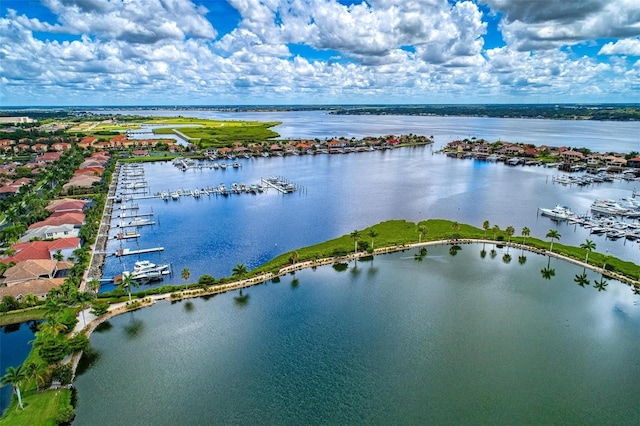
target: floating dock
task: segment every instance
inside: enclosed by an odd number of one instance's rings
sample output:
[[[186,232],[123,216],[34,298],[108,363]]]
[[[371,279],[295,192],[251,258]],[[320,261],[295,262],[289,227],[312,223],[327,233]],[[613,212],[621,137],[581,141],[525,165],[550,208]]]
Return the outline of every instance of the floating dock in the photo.
[[[119,249],[114,252],[114,255],[117,257],[132,255],[142,254],[155,252],[164,251],[164,247],[154,247],[156,248],[151,248],[135,250],[127,249],[128,248],[123,249]]]

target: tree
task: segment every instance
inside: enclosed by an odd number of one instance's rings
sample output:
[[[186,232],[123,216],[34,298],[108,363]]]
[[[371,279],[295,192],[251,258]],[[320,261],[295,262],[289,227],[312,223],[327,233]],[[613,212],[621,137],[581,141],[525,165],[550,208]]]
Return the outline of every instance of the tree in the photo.
[[[248,272],[247,267],[243,264],[237,264],[232,270],[232,277],[238,278],[240,279],[244,277]]]
[[[354,241],[354,256],[357,251],[357,243],[361,238],[361,236],[360,231],[356,230],[354,230],[350,235],[350,236]]]
[[[584,249],[586,252],[585,263],[588,263],[588,259],[589,255],[590,252],[596,249],[596,244],[592,241],[586,238],[585,243],[580,244],[580,248]]]
[[[493,235],[493,239],[496,240],[497,236],[497,235],[500,231],[500,229],[498,225],[494,225],[492,229]]]
[[[420,226],[418,227],[419,237],[419,243],[421,243],[421,240],[423,236],[427,235],[428,231],[426,227],[422,226]]]
[[[90,312],[97,317],[99,317],[107,313],[108,311],[109,306],[109,302],[106,300],[98,299],[100,300],[94,300],[91,304],[91,308]]]
[[[523,238],[523,245],[526,245],[526,239],[530,234],[530,229],[526,226],[522,228],[521,233],[521,234]],[[522,256],[524,252],[524,248],[523,248],[521,253],[521,257]]]
[[[456,240],[460,238],[460,236],[458,232],[460,228],[460,224],[457,222],[453,222],[452,225],[453,233],[451,237],[454,240]]]
[[[378,233],[373,229],[372,229],[368,232],[368,235],[371,239],[371,249],[374,250],[374,240],[378,235]]]
[[[505,231],[506,234],[508,238],[508,243],[510,243],[510,240],[512,236],[513,236],[515,232],[515,228],[512,226],[508,226]],[[509,245],[507,245],[507,255],[509,251]]]
[[[514,227],[512,226],[508,226],[505,231],[506,234],[508,238],[508,242],[510,242],[511,237],[514,235],[515,231]]]
[[[49,334],[55,338],[61,333],[67,330],[67,326],[61,322],[57,316],[48,318],[40,327],[38,332],[43,334],[41,335]]]
[[[129,302],[132,302],[131,287],[138,287],[139,283],[135,280],[131,274],[127,272],[128,273],[123,273],[117,285],[123,289],[127,289],[129,297]]]
[[[96,294],[99,292],[101,285],[100,281],[96,278],[93,278],[87,282],[87,287],[88,289]]]
[[[57,250],[53,255],[53,259],[57,261],[62,261],[64,260],[64,256],[61,251],[62,250]]]
[[[38,297],[33,294],[26,294],[23,299],[23,303],[25,306],[32,307],[38,304]]]
[[[12,384],[14,393],[16,393],[18,400],[18,405],[20,409],[24,409],[21,396],[20,389],[20,382],[25,379],[25,374],[21,367],[16,368],[12,367],[8,367],[5,374],[0,381],[3,386],[8,384]]]
[[[183,268],[183,269],[181,272],[181,277],[185,282],[186,283],[189,280],[190,276],[190,270],[187,268]],[[185,288],[186,288],[186,284],[185,283]]]
[[[552,253],[553,244],[553,240],[555,239],[559,240],[561,237],[561,236],[557,230],[553,229],[551,229],[546,235],[547,238],[550,238],[551,242],[550,246],[550,250]]]
[[[90,292],[82,292],[77,295],[78,304],[81,310],[83,321],[84,326],[86,326],[85,310],[90,307],[90,302],[95,298],[95,294]]]
[[[40,385],[44,384],[45,376],[44,372],[46,365],[40,362],[32,361],[24,365],[25,378],[34,380],[36,384],[36,389],[39,390]]]
[[[505,264],[507,264],[511,262],[512,258],[510,254],[506,253],[505,252],[502,259]]]
[[[487,237],[487,232],[490,228],[490,224],[488,220],[485,220],[482,226],[485,232],[484,235],[485,240]]]

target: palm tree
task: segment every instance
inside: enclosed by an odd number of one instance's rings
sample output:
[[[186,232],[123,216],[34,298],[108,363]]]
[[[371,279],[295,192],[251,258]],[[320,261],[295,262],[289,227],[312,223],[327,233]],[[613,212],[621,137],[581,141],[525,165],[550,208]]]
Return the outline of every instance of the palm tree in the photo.
[[[589,284],[589,279],[588,281],[586,272],[583,271],[583,272],[584,273],[575,275],[574,280],[578,285],[584,288],[584,286]]]
[[[428,231],[425,226],[420,226],[418,227],[419,237],[419,243],[421,243],[421,240],[423,236],[427,235]]]
[[[497,235],[500,231],[500,229],[498,225],[494,225],[492,229],[493,235],[493,239],[496,240],[497,236]]]
[[[237,264],[232,270],[232,277],[240,278],[240,279],[245,276],[248,272],[247,267],[243,264]]]
[[[518,261],[520,265],[524,265],[526,263],[527,259],[527,257],[523,255],[522,255],[518,257]]]
[[[378,233],[373,229],[371,229],[368,233],[368,235],[371,239],[371,245],[372,251],[374,248],[374,240],[378,235]]]
[[[36,383],[36,390],[40,391],[39,390],[40,384],[44,382],[45,377],[43,369],[47,366],[43,363],[34,361],[32,361],[24,365],[24,369],[25,375],[27,379],[33,379]]]
[[[484,259],[485,258],[487,253],[484,249],[484,246],[483,248],[480,252],[480,257]]]
[[[96,294],[99,292],[101,285],[100,281],[96,278],[93,278],[87,282],[87,287],[88,289]]]
[[[508,226],[505,231],[505,232],[507,235],[508,239],[508,243],[510,243],[510,240],[513,235],[514,235],[515,231],[514,227],[512,226]],[[509,245],[507,245],[507,255],[509,251]]]
[[[185,290],[186,288],[186,282],[189,280],[190,276],[190,270],[187,268],[183,268],[183,269],[181,272],[181,277],[185,282]]]
[[[45,318],[49,319],[56,316],[62,309],[63,307],[62,303],[57,299],[52,298],[48,297],[46,300],[44,307],[45,313]]]
[[[64,256],[61,251],[62,250],[57,250],[53,255],[53,259],[57,261],[61,261],[64,260]]]
[[[357,242],[361,239],[361,235],[359,231],[358,230],[354,230],[350,235],[350,236],[354,241],[354,255],[357,251]]]
[[[526,245],[526,239],[530,234],[530,229],[526,226],[522,228],[521,233],[521,234],[523,238],[523,245]]]
[[[20,389],[20,382],[26,378],[25,374],[21,367],[16,368],[12,367],[8,367],[5,374],[0,381],[0,383],[3,386],[8,384],[12,384],[14,393],[16,393],[18,398],[18,405],[20,409],[24,409],[21,396]]]
[[[24,306],[25,305],[31,307],[35,306],[38,302],[38,297],[33,294],[26,294],[23,299]]]
[[[39,328],[39,333],[46,334],[50,334],[54,337],[56,337],[62,332],[67,331],[67,326],[59,321],[57,317],[51,317],[46,320]]]
[[[90,302],[95,298],[95,294],[91,292],[80,292],[82,293],[78,293],[77,298],[79,306],[81,310],[83,321],[84,326],[86,326],[85,310],[89,308],[90,306]]]
[[[596,244],[592,241],[586,238],[585,243],[580,244],[580,248],[584,249],[586,252],[585,263],[588,263],[588,259],[589,255],[590,252],[596,249]]]
[[[131,274],[127,272],[128,273],[123,273],[122,276],[117,285],[128,290],[129,300],[129,302],[132,302],[131,289],[132,286],[137,288],[140,284],[135,280]]]
[[[505,252],[502,259],[505,264],[507,264],[511,262],[512,258],[510,254],[506,253]]]
[[[557,230],[553,229],[550,229],[546,235],[547,238],[550,238],[551,242],[550,247],[550,251],[552,252],[553,245],[553,241],[554,239],[558,239],[558,241],[561,237],[561,236]]]
[[[487,237],[487,231],[489,230],[490,226],[490,222],[487,220],[485,220],[482,226],[485,232],[484,235],[484,239],[488,238]]]

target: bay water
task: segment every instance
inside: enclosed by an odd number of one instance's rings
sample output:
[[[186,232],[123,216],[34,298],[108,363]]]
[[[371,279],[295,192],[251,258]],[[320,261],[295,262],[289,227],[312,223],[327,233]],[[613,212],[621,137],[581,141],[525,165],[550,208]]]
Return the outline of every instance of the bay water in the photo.
[[[587,270],[588,285],[580,288],[574,280],[583,268],[524,251],[526,263],[517,262],[520,251],[511,249],[512,262],[503,262],[507,248],[495,248],[496,256],[479,256],[484,246],[471,243],[452,256],[449,246],[431,246],[422,261],[415,260],[415,250],[376,257],[373,261],[352,263],[343,272],[328,266],[305,270],[266,284],[209,298],[167,303],[112,318],[102,332],[92,335],[93,365],[74,382],[79,394],[75,425],[110,424],[636,424],[638,417],[640,326],[640,299],[625,285],[611,280],[602,292],[592,286],[600,275]],[[553,270],[545,280],[542,270]]]

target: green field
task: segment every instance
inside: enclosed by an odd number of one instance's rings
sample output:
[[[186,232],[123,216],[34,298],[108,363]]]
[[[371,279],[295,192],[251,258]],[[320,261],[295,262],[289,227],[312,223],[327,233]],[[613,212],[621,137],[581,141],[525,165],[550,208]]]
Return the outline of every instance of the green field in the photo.
[[[509,240],[503,228],[494,235],[491,229],[487,231],[465,224],[439,219],[431,219],[417,223],[400,220],[392,220],[380,223],[364,229],[358,230],[359,236],[358,240],[369,245],[373,242],[374,248],[401,246],[422,242],[459,239],[485,239],[504,241]],[[290,264],[292,254],[298,262],[337,256],[342,256],[354,252],[355,240],[349,235],[344,235],[338,238],[315,245],[298,249],[281,255],[250,272],[256,275],[263,272],[273,272],[285,265]],[[640,266],[632,262],[622,260],[609,255],[593,252],[589,256],[589,264],[600,267],[606,264],[608,270],[618,273],[635,280],[640,280]],[[553,252],[578,260],[583,261],[586,256],[586,251],[578,247],[564,245],[556,240],[553,245]],[[544,240],[530,236],[526,238],[526,245],[532,249],[549,250],[551,244],[549,240]],[[524,243],[519,228],[510,239],[513,243]],[[371,229],[378,234],[373,239],[368,235]],[[420,228],[424,230],[420,236]]]
[[[191,118],[178,117],[176,118],[156,118],[146,121],[146,124],[175,124],[177,130],[188,137],[196,140],[197,145],[201,148],[219,147],[230,146],[234,143],[260,142],[280,136],[269,128],[281,124],[278,122],[259,122],[237,121],[221,121]],[[161,128],[153,130],[155,134],[171,134],[175,131],[170,128]]]
[[[0,422],[4,426],[22,426],[26,425],[35,426],[54,426],[58,424],[56,420],[58,411],[62,404],[69,404],[71,397],[71,391],[68,389],[60,389],[37,393],[28,393],[22,397],[24,410],[20,410],[15,399],[6,411]]]

